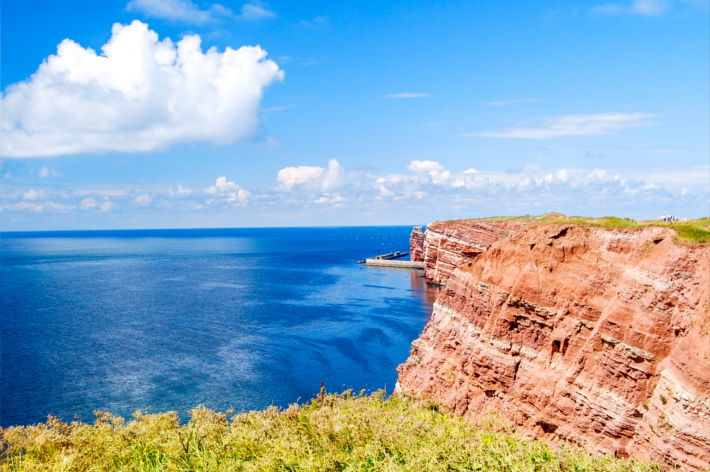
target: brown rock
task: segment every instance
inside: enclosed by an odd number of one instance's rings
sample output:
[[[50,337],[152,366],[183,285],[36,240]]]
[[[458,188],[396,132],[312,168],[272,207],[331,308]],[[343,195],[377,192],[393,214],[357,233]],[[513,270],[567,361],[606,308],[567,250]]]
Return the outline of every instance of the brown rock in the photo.
[[[415,342],[409,359],[399,367],[398,391],[409,395],[430,398],[460,415],[472,417],[491,407],[527,433],[552,443],[568,441],[596,452],[626,454],[689,470],[704,470],[710,463],[710,246],[676,243],[670,229],[653,227],[634,230],[557,225],[527,227],[492,245],[486,252],[458,258],[473,260],[455,269],[437,299],[431,320]],[[428,276],[443,278],[443,266],[430,255],[432,244],[425,243]],[[460,224],[437,223],[427,230],[439,235],[456,235]],[[440,236],[437,251],[453,264],[460,260],[440,248],[454,239],[449,236],[445,243]]]

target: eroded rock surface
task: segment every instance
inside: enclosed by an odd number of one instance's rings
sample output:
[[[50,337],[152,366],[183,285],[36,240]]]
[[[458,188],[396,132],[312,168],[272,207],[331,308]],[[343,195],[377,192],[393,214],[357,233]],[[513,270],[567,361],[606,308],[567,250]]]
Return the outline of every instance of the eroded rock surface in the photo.
[[[442,284],[447,280],[455,268],[462,264],[471,260],[486,250],[488,246],[527,224],[521,221],[461,220],[450,222],[436,222],[427,226],[424,243],[424,254],[425,270],[427,279],[435,283]]]
[[[418,226],[413,228],[410,236],[410,261],[420,262],[424,261],[424,244],[425,238],[422,226]]]
[[[398,392],[431,399],[465,417],[492,408],[526,432],[552,443],[569,441],[593,451],[626,454],[689,470],[704,470],[710,463],[710,246],[676,243],[671,230],[659,227],[631,230],[558,225],[527,227],[491,244],[488,250],[453,270],[435,304],[432,318],[413,345],[410,358],[399,367]],[[431,242],[426,249],[427,273],[440,278],[445,268],[468,256],[453,257],[439,245],[436,253],[446,255],[446,265],[431,260]],[[456,235],[459,227],[446,228],[439,222],[427,230],[446,235]]]

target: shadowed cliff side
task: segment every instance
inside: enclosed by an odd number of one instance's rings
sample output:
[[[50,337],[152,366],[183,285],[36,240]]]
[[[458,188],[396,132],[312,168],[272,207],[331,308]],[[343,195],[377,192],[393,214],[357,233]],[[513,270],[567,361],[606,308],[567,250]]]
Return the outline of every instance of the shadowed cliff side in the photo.
[[[461,415],[472,417],[491,407],[523,430],[550,443],[569,441],[596,452],[609,452],[656,460],[670,467],[701,470],[710,466],[710,246],[676,242],[674,230],[660,227],[629,229],[556,224],[530,225],[515,232],[471,257],[461,253],[462,262],[453,270],[434,307],[433,317],[413,346],[410,358],[399,367],[399,392],[433,400]],[[454,234],[461,222],[441,223],[428,227],[425,248],[432,228],[439,234]],[[427,271],[427,277],[440,277],[441,270]],[[435,235],[439,247],[448,245]],[[433,268],[448,265],[434,262]]]

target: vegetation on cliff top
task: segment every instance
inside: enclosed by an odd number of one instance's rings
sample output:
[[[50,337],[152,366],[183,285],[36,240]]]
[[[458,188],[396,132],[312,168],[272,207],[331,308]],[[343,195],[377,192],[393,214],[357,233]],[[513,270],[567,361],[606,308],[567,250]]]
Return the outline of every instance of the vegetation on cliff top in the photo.
[[[370,396],[345,394],[327,395],[303,405],[293,405],[282,411],[273,406],[263,411],[239,414],[230,418],[200,406],[190,412],[191,420],[182,426],[176,413],[134,415],[135,420],[125,423],[123,419],[106,413],[98,413],[94,425],[75,422],[68,424],[50,417],[46,424],[1,429],[0,471],[49,470],[76,471],[92,470],[169,471],[423,471],[659,471],[657,466],[603,456],[593,456],[567,448],[554,450],[543,443],[522,438],[503,426],[491,416],[484,416],[477,427],[440,412],[434,406],[394,397],[385,399],[382,391]]]
[[[594,218],[579,216],[569,216],[559,213],[548,213],[536,216],[529,215],[506,217],[492,217],[469,220],[470,221],[483,221],[487,220],[498,221],[525,221],[535,224],[569,224],[610,228],[624,228],[633,229],[653,226],[658,227],[667,227],[676,231],[676,240],[689,243],[710,243],[710,217],[680,221],[667,222],[659,220],[643,220],[639,221],[627,218],[611,217]],[[456,221],[467,221],[465,220],[452,220]]]

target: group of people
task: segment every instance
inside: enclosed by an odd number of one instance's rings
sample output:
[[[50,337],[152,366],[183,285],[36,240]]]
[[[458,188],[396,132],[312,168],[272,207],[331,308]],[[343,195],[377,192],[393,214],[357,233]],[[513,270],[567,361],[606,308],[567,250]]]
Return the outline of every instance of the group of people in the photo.
[[[680,220],[676,217],[671,215],[665,215],[661,217],[661,220],[665,222],[675,222]]]

